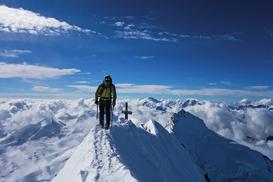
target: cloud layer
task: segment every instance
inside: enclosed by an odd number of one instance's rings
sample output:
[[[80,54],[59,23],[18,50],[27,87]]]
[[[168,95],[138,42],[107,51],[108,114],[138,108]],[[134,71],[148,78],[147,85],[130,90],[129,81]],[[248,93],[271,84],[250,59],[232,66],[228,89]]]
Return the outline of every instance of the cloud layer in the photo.
[[[236,107],[222,103],[215,103],[208,101],[202,101],[195,105],[186,107],[186,110],[203,119],[208,128],[212,129],[214,131],[223,136],[234,140],[245,145],[262,152],[267,155],[273,158],[272,150],[273,142],[266,142],[267,137],[273,135],[273,112],[268,109],[268,107],[272,106],[272,99],[262,99],[262,100],[255,102],[248,101],[246,106],[245,104],[245,100],[237,104],[241,107]],[[247,105],[257,106],[263,103],[265,107],[258,108],[252,107],[248,107]]]
[[[129,19],[126,17],[112,17],[109,23],[111,26],[116,28],[114,38],[128,39],[141,40],[146,40],[160,42],[178,42],[188,40],[212,41],[236,41],[240,40],[233,34],[235,33],[217,34],[188,34],[169,32],[164,30],[164,29],[154,25],[152,25],[153,18],[150,17],[142,18],[142,21],[138,22],[135,21],[135,18]],[[105,21],[102,22],[106,23]]]
[[[212,88],[190,89],[179,89],[173,86],[167,85],[139,85],[128,83],[124,84],[116,84],[117,90],[119,93],[123,93],[128,94],[128,93],[135,94],[149,94],[153,95],[157,94],[162,95],[166,95],[187,96],[233,96],[246,97],[250,96],[267,97],[273,97],[273,91],[271,90],[261,90],[239,89],[234,89],[216,88]],[[97,87],[86,85],[70,85],[70,87],[76,88],[80,90],[89,92],[95,90],[93,89]]]
[[[155,57],[153,56],[135,56],[136,59],[146,60],[149,59],[153,59]]]
[[[72,31],[76,31],[86,33],[92,32],[92,31],[88,29],[84,29],[74,25],[70,25],[70,24],[64,21],[61,21],[54,18],[48,17],[43,16],[39,14],[28,10],[13,8],[8,7],[4,5],[0,5],[0,31],[6,32],[23,33],[35,34],[54,35],[58,35],[64,32]]]
[[[72,75],[80,72],[80,70],[76,69],[63,69],[48,67],[40,66],[25,64],[11,64],[3,62],[0,62],[0,78],[17,78],[36,79],[46,79],[58,77],[66,75]]]
[[[20,55],[29,54],[33,52],[29,50],[24,50],[14,49],[12,50],[6,50],[0,51],[0,56],[7,57],[16,58],[20,56]]]
[[[31,90],[38,92],[48,92],[53,93],[61,91],[62,89],[57,88],[53,88],[45,86],[35,86],[31,88],[33,89]]]

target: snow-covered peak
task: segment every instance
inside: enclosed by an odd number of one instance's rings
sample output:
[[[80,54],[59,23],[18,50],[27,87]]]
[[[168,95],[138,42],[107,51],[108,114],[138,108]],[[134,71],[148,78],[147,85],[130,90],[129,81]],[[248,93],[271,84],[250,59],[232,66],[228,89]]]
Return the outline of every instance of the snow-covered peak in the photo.
[[[252,102],[250,100],[246,99],[242,99],[239,103],[242,105],[250,105]]]
[[[145,100],[152,102],[157,103],[161,102],[160,101],[152,97],[149,97]]]
[[[157,124],[159,124],[157,122],[153,120],[149,120],[144,126],[145,130],[154,135],[158,135],[159,130],[158,132],[156,125]]]
[[[202,120],[195,116],[182,110],[178,113],[173,115],[171,121],[173,124],[173,134],[177,137],[181,144],[185,146],[198,164],[204,171],[208,173],[209,178],[213,181],[221,182],[234,180],[243,181],[254,182],[258,179],[262,181],[272,181],[273,177],[273,164],[267,159],[259,153],[237,143],[231,140],[229,140],[215,133],[207,128]]]
[[[256,102],[255,101],[255,105],[259,105],[272,106],[273,104],[273,103],[272,99],[268,98],[264,98],[260,100]]]
[[[59,135],[61,131],[61,129],[65,124],[61,122],[57,121],[53,119],[45,119],[35,124],[30,124],[16,131],[12,134],[7,137],[7,138],[0,141],[0,145],[11,146],[21,145],[22,144],[26,142],[26,141],[37,140],[44,137],[51,138],[49,137],[54,137]]]
[[[157,133],[150,134],[145,130],[136,126],[136,125],[131,122],[123,124],[117,124],[113,126],[110,131],[103,130],[98,127],[93,128],[81,144],[75,151],[70,159],[66,163],[64,167],[60,172],[53,180],[55,182],[76,182],[89,181],[133,182],[136,181],[148,182],[152,181],[163,182],[180,182],[181,180],[189,182],[199,182],[206,181],[201,171],[193,161],[188,153],[173,136],[168,133],[161,125],[154,121],[149,121],[146,126],[155,131],[157,131]],[[160,133],[161,137],[157,137]]]
[[[183,102],[182,107],[184,108],[189,106],[193,106],[197,104],[202,104],[198,101],[200,100],[194,99],[188,99],[184,101]]]
[[[5,99],[0,101],[0,181],[10,182],[17,181],[40,181],[45,180],[50,181],[58,172],[69,158],[74,150],[74,147],[81,143],[84,137],[98,122],[96,119],[96,106],[93,99],[61,100],[43,100],[21,99]],[[272,140],[273,126],[273,105],[264,107],[260,107],[256,102],[260,104],[270,104],[269,99],[261,101],[252,101],[252,105],[244,107],[238,103],[232,104],[212,102],[210,101],[198,101],[197,104],[188,104],[185,107],[181,106],[189,100],[169,100],[163,99],[159,100],[147,99],[118,99],[114,112],[114,121],[121,121],[124,116],[121,112],[124,108],[125,102],[129,102],[129,110],[134,113],[128,117],[136,126],[146,126],[150,131],[144,129],[145,127],[139,128],[146,135],[161,138],[166,136],[169,141],[169,134],[162,127],[158,127],[158,125],[165,127],[172,131],[174,123],[168,122],[175,112],[182,117],[190,117],[187,113],[181,110],[182,108],[203,120],[204,126],[224,137],[231,139],[254,150],[259,151],[271,159],[273,159],[273,144]],[[129,128],[135,125],[127,124],[123,126]],[[187,103],[197,103],[194,100]],[[86,176],[85,171],[81,175]],[[134,144],[134,139],[130,141]],[[143,105],[144,101],[148,104]]]
[[[254,108],[268,108],[272,106],[273,104],[273,103],[272,99],[268,98],[264,98],[262,99],[257,101],[253,101],[246,99],[244,99],[239,102],[239,106],[237,106],[237,110],[238,109],[241,110],[239,109]]]

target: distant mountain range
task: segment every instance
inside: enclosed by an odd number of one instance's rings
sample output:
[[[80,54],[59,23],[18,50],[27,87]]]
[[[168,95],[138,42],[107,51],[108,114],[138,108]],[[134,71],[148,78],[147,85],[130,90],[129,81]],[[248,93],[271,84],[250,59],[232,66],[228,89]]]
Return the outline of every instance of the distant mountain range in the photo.
[[[96,107],[93,99],[65,100],[36,100],[24,99],[0,101],[0,181],[38,181],[49,180],[82,181],[105,181],[111,179],[111,181],[150,181],[154,179],[158,181],[203,181],[254,181],[258,179],[262,181],[273,181],[272,170],[273,143],[272,139],[273,121],[272,101],[269,99],[253,102],[246,100],[236,103],[218,103],[193,99],[181,100],[159,100],[152,98],[119,101],[115,109],[112,127],[108,132],[97,128],[96,113]],[[130,121],[124,123],[124,116],[120,113],[124,108],[125,101],[129,103],[129,109],[134,113],[130,117]]]

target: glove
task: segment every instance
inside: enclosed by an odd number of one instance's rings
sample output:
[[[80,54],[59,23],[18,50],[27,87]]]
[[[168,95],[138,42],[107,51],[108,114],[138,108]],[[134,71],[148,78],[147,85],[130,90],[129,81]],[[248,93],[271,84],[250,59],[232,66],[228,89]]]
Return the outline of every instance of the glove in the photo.
[[[98,105],[99,104],[98,100],[95,100],[95,104]]]

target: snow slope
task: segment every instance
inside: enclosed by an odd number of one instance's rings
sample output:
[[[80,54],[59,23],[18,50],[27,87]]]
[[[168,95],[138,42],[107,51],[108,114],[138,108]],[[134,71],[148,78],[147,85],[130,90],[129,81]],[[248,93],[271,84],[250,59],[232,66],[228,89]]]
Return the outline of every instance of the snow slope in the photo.
[[[52,181],[61,182],[66,181],[66,182],[98,181],[136,181],[131,175],[129,170],[121,163],[114,149],[110,139],[109,131],[102,130],[97,126],[90,131],[83,141],[77,148],[69,160],[67,161],[65,166],[60,172]]]
[[[255,102],[244,99],[238,103],[233,103],[229,104],[223,103],[218,103],[207,101],[198,101],[193,105],[187,105],[182,108],[191,113],[197,116],[203,120],[208,128],[225,137],[233,140],[241,144],[249,147],[262,153],[273,160],[273,140],[268,140],[273,134],[273,107],[271,99],[264,99]],[[186,100],[183,104],[187,102]]]
[[[97,123],[95,119],[96,111],[96,107],[93,99],[63,100],[6,99],[0,101],[0,182],[29,181],[51,181],[54,176],[62,169],[66,162],[71,156],[78,145],[82,142],[84,138]],[[186,110],[202,119],[207,127],[220,135],[256,150],[273,159],[273,142],[272,138],[273,128],[273,107],[271,99],[264,99],[256,102],[245,100],[239,103],[226,104],[207,101],[199,101],[194,99],[182,100],[159,100],[151,98],[143,99],[119,99],[114,112],[114,120],[121,120],[122,116],[121,111],[124,107],[125,101],[129,102],[129,109],[134,113],[129,117],[137,127],[141,126],[151,120],[157,121],[161,126],[165,127],[173,114],[178,112],[182,109]],[[150,132],[157,132],[150,127]]]
[[[34,100],[24,99],[22,100],[12,100],[0,102],[0,157],[0,181],[3,182],[28,181],[50,181],[64,165],[66,160],[70,157],[74,150],[74,149],[82,140],[91,127],[96,125],[96,122],[92,123],[88,119],[95,116],[95,112],[90,105],[90,100],[75,100],[71,101],[67,100]]]
[[[103,130],[98,127],[93,128],[73,154],[71,158],[67,162],[65,166],[53,180],[55,182],[61,182],[65,181],[70,182],[94,181],[125,182],[137,181],[148,182],[153,181],[162,182],[166,182],[170,181],[174,182],[178,182],[182,180],[186,182],[201,182],[205,180],[201,171],[191,159],[190,155],[188,153],[179,143],[176,138],[169,134],[161,125],[156,122],[151,120],[140,128],[131,122],[123,124],[117,124],[112,126],[111,130]]]
[[[212,181],[222,182],[237,181],[257,182],[255,181],[268,182],[273,181],[273,163],[259,153],[244,146],[238,144],[231,140],[226,139],[210,130],[206,127],[202,120],[193,115],[182,110],[178,113],[174,114],[169,124],[169,128],[178,139],[183,146],[191,153],[197,163],[209,176]]]

